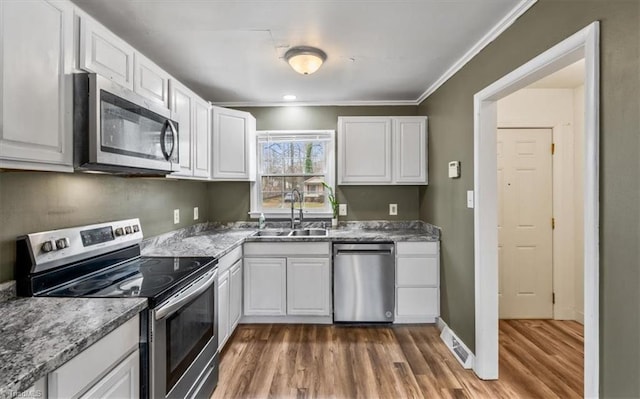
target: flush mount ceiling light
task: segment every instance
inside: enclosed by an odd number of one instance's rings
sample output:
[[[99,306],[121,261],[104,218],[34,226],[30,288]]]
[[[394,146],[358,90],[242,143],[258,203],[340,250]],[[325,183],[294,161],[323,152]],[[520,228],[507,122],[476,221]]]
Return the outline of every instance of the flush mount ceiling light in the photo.
[[[312,74],[318,70],[326,59],[327,58],[326,53],[319,49],[313,47],[303,46],[298,46],[290,49],[285,53],[284,58],[295,71],[301,74],[306,75]]]

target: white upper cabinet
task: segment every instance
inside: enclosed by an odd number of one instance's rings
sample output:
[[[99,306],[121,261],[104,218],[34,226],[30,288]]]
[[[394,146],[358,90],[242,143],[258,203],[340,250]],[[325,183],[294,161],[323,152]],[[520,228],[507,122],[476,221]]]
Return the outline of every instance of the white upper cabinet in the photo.
[[[210,160],[211,148],[211,134],[210,111],[210,104],[197,96],[194,103],[194,116],[192,125],[193,131],[192,137],[194,141],[192,148],[192,152],[194,159],[193,166],[194,164],[193,174],[194,176],[208,179],[211,174],[211,164]]]
[[[181,170],[172,174],[171,176],[184,176],[188,177],[193,176],[194,170],[192,152],[193,133],[192,128],[192,121],[194,113],[194,94],[187,88],[175,80],[170,80],[170,107],[172,119],[178,122],[179,152],[179,161]]]
[[[400,184],[428,184],[427,175],[427,138],[426,117],[400,117],[398,118],[393,118],[393,147],[394,182]]]
[[[338,184],[392,184],[391,153],[392,142],[391,137],[391,119],[384,117],[340,117],[338,124],[338,169],[339,173]]]
[[[139,53],[134,53],[134,91],[139,94],[166,107],[169,107],[169,83],[170,75],[160,68],[154,63]]]
[[[212,149],[212,180],[242,180],[251,181],[255,180],[255,119],[250,113],[214,106],[212,111],[213,117],[213,125],[212,134],[213,138]]]
[[[72,138],[72,120],[73,16],[73,5],[67,2],[38,0],[34,1],[0,1],[0,17],[2,64],[0,71],[1,102],[0,107],[0,168],[60,171],[72,172],[73,155]]]
[[[170,175],[170,177],[185,177],[201,179],[209,179],[211,165],[210,161],[211,139],[210,104],[204,100],[176,80],[171,79],[169,86],[169,101],[172,117],[178,124],[179,148],[179,159],[181,170]]]
[[[133,70],[134,48],[129,45],[106,28],[91,18],[84,15],[80,17],[80,46],[79,67],[84,70],[96,73],[109,79],[131,90],[134,89],[134,76]]]
[[[427,118],[420,116],[415,117],[338,117],[338,185],[406,185],[427,184],[428,180],[427,167]]]

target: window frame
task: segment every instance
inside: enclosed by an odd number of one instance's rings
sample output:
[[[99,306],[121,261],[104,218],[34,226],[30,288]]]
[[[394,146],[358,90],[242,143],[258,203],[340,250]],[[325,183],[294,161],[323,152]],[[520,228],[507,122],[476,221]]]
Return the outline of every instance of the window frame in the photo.
[[[330,136],[330,143],[326,148],[326,165],[325,182],[335,191],[336,178],[335,174],[336,166],[335,151],[336,141],[335,130],[264,130],[256,131],[255,140],[255,154],[252,155],[256,157],[255,167],[256,179],[250,185],[250,203],[251,209],[249,213],[251,219],[257,219],[262,212],[267,219],[286,219],[290,218],[290,209],[263,209],[260,194],[262,189],[261,185],[262,177],[261,168],[262,156],[259,143],[260,138],[266,135],[279,136],[303,136],[307,135],[311,136],[326,135]],[[330,219],[333,215],[330,206],[325,210],[321,211],[313,210],[309,210],[303,207],[304,219]]]

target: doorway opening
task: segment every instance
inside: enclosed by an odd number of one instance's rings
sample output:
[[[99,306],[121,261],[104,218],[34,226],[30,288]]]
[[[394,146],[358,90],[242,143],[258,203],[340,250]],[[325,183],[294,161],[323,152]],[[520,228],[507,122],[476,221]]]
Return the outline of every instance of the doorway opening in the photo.
[[[553,394],[563,397],[582,397],[584,386],[584,340],[583,201],[583,182],[584,58],[498,101],[497,106],[498,272],[500,363],[517,361],[542,365],[543,371],[532,365],[528,372],[533,386],[537,381],[549,387]],[[555,376],[560,374],[564,376],[560,382]],[[553,348],[553,356],[548,355],[549,348]],[[550,393],[539,391],[539,395],[545,396]]]
[[[498,214],[497,155],[498,101],[533,83],[584,58],[584,142],[582,146],[584,157],[582,193],[578,193],[577,200],[583,205],[584,215],[582,259],[584,274],[583,284],[584,290],[584,393],[585,397],[597,397],[599,376],[598,363],[598,321],[599,317],[598,296],[598,271],[599,259],[598,232],[598,197],[599,75],[599,26],[597,21],[553,47],[489,86],[474,96],[474,177],[475,204],[474,221],[476,355],[473,369],[481,379],[498,379],[498,321],[499,317],[498,296],[499,277],[498,268]]]

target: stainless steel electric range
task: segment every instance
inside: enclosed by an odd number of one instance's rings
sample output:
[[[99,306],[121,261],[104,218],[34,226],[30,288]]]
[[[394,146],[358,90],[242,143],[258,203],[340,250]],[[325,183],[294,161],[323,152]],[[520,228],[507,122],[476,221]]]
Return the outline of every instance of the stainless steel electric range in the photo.
[[[145,257],[140,255],[140,245],[143,235],[139,219],[125,220],[30,234],[17,239],[16,270],[17,290],[18,296],[87,297],[148,297],[149,310],[142,315],[140,340],[141,344],[141,392],[143,397],[156,398],[209,398],[218,381],[217,327],[217,260],[212,257]]]

